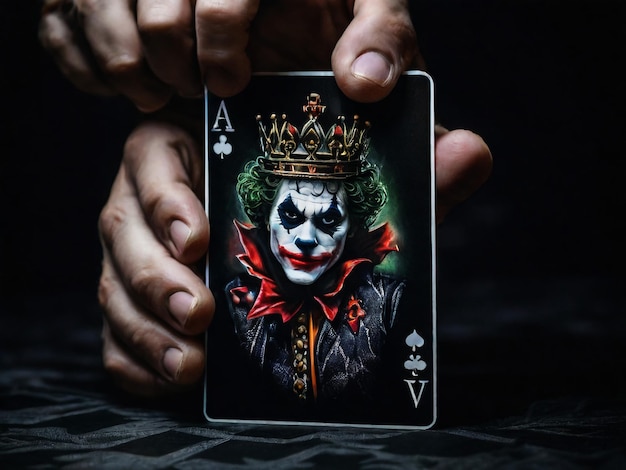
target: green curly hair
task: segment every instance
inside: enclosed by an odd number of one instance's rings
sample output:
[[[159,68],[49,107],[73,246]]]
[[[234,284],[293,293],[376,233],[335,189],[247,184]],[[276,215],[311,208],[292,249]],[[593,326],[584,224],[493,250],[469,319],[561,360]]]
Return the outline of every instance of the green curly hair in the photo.
[[[364,162],[358,175],[342,180],[347,197],[350,224],[353,229],[366,229],[374,224],[378,215],[388,200],[386,185],[381,181],[378,167],[370,163]],[[254,225],[261,227],[267,224],[269,214],[275,198],[277,190],[284,178],[265,172],[258,159],[249,162],[237,178],[236,190],[244,211]]]

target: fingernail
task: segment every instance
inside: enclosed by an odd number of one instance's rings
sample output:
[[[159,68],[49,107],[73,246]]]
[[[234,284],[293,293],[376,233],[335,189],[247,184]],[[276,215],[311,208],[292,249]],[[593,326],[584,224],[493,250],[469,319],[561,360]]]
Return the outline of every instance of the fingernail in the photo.
[[[173,317],[184,327],[187,321],[190,312],[195,305],[196,299],[190,294],[183,291],[179,291],[170,295],[168,304],[169,310]]]
[[[170,225],[170,236],[175,246],[179,253],[183,252],[186,246],[188,240],[191,234],[191,229],[183,222],[179,220],[174,220]]]
[[[165,370],[168,374],[172,380],[177,380],[179,373],[183,357],[183,354],[181,350],[176,348],[170,348],[166,350],[163,359],[163,365]]]
[[[391,77],[393,68],[391,63],[380,53],[371,51],[363,54],[356,59],[352,65],[352,74],[357,77],[366,79],[380,86],[385,86]]]

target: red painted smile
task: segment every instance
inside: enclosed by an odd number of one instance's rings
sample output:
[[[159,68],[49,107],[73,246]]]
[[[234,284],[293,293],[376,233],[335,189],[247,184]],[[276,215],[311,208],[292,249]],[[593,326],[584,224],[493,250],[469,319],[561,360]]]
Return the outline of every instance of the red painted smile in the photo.
[[[314,256],[307,255],[300,253],[296,253],[289,251],[280,245],[279,250],[280,256],[288,261],[294,269],[306,271],[311,271],[328,263],[333,257],[334,253],[325,253]]]

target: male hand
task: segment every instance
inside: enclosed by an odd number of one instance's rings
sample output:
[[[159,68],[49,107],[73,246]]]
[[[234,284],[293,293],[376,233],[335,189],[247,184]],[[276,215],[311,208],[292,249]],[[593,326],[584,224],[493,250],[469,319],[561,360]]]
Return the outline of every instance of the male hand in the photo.
[[[103,332],[105,366],[125,390],[144,395],[152,395],[179,389],[198,380],[203,373],[204,357],[202,344],[198,336],[210,323],[214,310],[214,298],[191,267],[208,249],[209,229],[203,207],[197,195],[202,187],[202,165],[198,147],[190,135],[173,125],[156,122],[146,122],[137,128],[128,139],[122,163],[108,201],[100,216],[100,229],[104,252],[103,269],[98,296],[105,313],[105,324]],[[436,157],[437,217],[440,221],[451,208],[471,195],[488,177],[491,167],[491,153],[480,137],[468,131],[448,131],[440,127],[436,131]]]
[[[248,82],[252,71],[333,70],[339,86],[348,97],[360,101],[377,101],[389,93],[404,69],[421,66],[406,0],[277,0],[271,1],[249,0],[45,0],[40,27],[41,42],[52,54],[64,74],[81,90],[96,93],[126,95],[143,111],[154,111],[164,106],[175,93],[188,97],[201,96],[204,85],[218,96],[231,96],[242,90]]]
[[[43,44],[54,54],[63,72],[81,89],[92,92],[125,94],[143,111],[153,111],[166,104],[174,92],[188,97],[200,94],[205,84],[215,93],[227,97],[245,88],[252,70],[263,71],[333,69],[341,89],[353,100],[378,101],[390,92],[403,70],[421,65],[405,0],[305,1],[276,0],[260,4],[258,0],[137,0],[133,2],[126,0],[46,0],[40,31]],[[127,140],[123,160],[108,201],[101,214],[99,226],[104,253],[99,299],[104,311],[104,364],[123,388],[137,394],[151,395],[178,390],[196,382],[203,373],[204,355],[199,335],[209,325],[214,311],[214,297],[192,269],[208,248],[209,228],[201,202],[197,196],[202,180],[201,161],[197,143],[187,132],[171,124],[153,121],[140,125]],[[448,131],[438,127],[436,146],[438,220],[483,183],[491,168],[491,154],[481,138],[468,131]]]
[[[106,205],[100,215],[99,228],[104,255],[99,290],[99,301],[104,311],[103,356],[105,367],[125,390],[142,395],[151,395],[179,389],[196,382],[203,374],[204,350],[200,334],[209,326],[214,310],[214,298],[192,267],[206,252],[209,239],[209,228],[202,204],[195,191],[202,186],[203,174],[198,146],[188,133],[177,127],[157,122],[147,122],[136,129],[126,142],[122,163]]]

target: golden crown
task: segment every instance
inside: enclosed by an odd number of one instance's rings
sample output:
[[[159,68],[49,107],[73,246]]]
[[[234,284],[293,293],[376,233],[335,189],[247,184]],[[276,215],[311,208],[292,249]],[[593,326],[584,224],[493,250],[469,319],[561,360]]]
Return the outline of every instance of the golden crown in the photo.
[[[261,115],[257,115],[261,144],[264,155],[260,159],[264,171],[285,177],[326,179],[342,179],[359,174],[363,162],[367,153],[368,142],[367,133],[370,126],[369,122],[362,122],[355,114],[351,128],[346,127],[345,116],[340,115],[326,133],[317,119],[327,109],[322,103],[319,93],[310,93],[302,110],[308,115],[308,119],[300,130],[287,120],[286,113],[279,118],[273,113],[270,117],[270,123],[268,127],[263,124]]]

